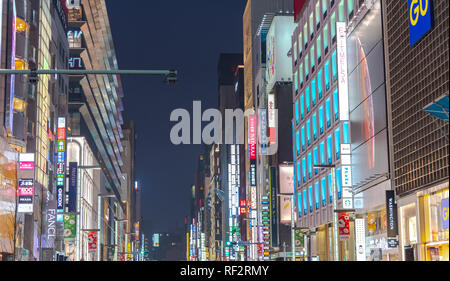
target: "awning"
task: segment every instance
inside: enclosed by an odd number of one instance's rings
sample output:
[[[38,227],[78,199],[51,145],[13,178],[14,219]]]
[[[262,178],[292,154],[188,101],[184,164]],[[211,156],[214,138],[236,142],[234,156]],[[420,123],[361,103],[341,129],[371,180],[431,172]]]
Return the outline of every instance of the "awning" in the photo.
[[[449,122],[449,97],[448,95],[444,95],[437,99],[433,102],[425,107],[424,110],[428,113],[435,117],[443,120],[447,122]]]

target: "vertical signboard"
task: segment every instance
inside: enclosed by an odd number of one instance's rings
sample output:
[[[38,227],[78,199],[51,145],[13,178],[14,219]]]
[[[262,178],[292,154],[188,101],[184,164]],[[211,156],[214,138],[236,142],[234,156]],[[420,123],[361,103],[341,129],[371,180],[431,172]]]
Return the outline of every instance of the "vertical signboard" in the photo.
[[[32,153],[21,153],[19,156],[19,169],[18,192],[18,213],[33,213],[33,208],[34,186],[34,158],[36,156]]]
[[[73,241],[75,240],[76,232],[76,216],[74,215],[64,215],[64,240],[67,241]]]
[[[259,111],[260,117],[259,121],[260,123],[260,144],[261,146],[260,155],[267,155],[267,142],[268,144],[267,135],[267,114],[265,110],[265,109]]]
[[[350,218],[349,213],[338,213],[338,224],[339,236],[339,240],[343,241],[344,240],[348,240],[350,237]]]
[[[249,143],[250,155],[250,159],[256,159],[256,122],[255,115],[250,115],[249,118],[249,129],[248,127],[249,133]]]
[[[76,212],[76,206],[77,192],[78,172],[78,163],[76,162],[70,162],[69,165],[69,181],[68,202],[68,212]]]
[[[449,198],[444,198],[446,199],[441,200],[441,213],[443,229],[448,229],[449,227]]]
[[[294,194],[294,179],[293,181],[294,173],[294,169],[292,164],[284,164],[279,166],[279,173],[280,193],[285,194]],[[280,224],[291,224],[291,200],[290,196],[280,196]]]
[[[88,234],[88,251],[91,252],[96,252],[97,250],[97,232],[95,231],[89,231]]]
[[[9,127],[12,135],[13,133],[13,116],[14,108],[15,86],[15,75],[13,74],[11,75],[10,76],[10,91],[9,104],[8,113],[5,118],[6,120],[7,127]],[[13,0],[12,3],[12,20],[11,29],[12,33],[11,38],[11,69],[14,70],[15,68],[16,46],[16,5],[15,0]],[[1,37],[0,40],[1,42]]]
[[[277,209],[278,211],[277,204],[277,167],[270,167],[270,180],[269,178],[270,184],[270,218],[271,222],[270,229],[271,239],[271,243],[272,247],[277,247],[278,245],[278,226]]]
[[[397,205],[395,202],[395,191],[393,190],[386,190],[386,202],[387,224],[387,237],[389,238],[393,238],[397,237],[398,233],[398,222],[397,209]]]
[[[276,129],[275,110],[275,95],[269,93],[268,98],[268,117],[269,137],[269,143],[271,144],[275,144],[276,142]]]
[[[357,257],[357,261],[366,261],[365,232],[365,223],[363,218],[356,218],[355,221],[355,242]]]
[[[338,83],[339,99],[339,103],[340,121],[349,121],[349,112],[348,89],[348,85],[347,62],[347,41],[346,26],[345,22],[336,22],[337,39],[338,71]]]
[[[65,163],[66,139],[66,120],[63,116],[58,119],[57,148],[56,169],[56,173],[57,209],[58,213],[64,212],[65,196]],[[71,210],[70,212],[75,212],[75,210]]]
[[[56,236],[56,226],[57,206],[57,201],[55,200],[49,200],[51,201],[47,201],[47,247],[50,248],[54,248],[54,243]]]

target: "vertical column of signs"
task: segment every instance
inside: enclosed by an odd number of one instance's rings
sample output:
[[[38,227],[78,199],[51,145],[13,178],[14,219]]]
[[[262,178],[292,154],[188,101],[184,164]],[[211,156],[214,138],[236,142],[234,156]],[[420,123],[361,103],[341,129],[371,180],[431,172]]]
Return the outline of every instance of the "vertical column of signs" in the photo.
[[[35,155],[32,153],[23,153],[19,155],[19,170],[18,193],[18,213],[33,213],[34,181],[34,169]]]
[[[65,198],[65,162],[66,140],[66,119],[63,117],[58,119],[57,147],[56,176],[56,188],[57,208],[57,212],[60,213],[64,212]]]

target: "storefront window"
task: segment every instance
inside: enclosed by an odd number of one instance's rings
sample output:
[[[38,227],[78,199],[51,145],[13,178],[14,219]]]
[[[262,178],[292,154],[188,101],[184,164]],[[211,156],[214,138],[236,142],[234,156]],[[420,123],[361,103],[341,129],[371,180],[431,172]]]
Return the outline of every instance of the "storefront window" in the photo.
[[[418,241],[417,227],[416,204],[412,202],[412,204],[407,205],[400,208],[400,219],[401,225],[400,225],[402,245],[403,247],[403,259],[407,261],[411,261],[416,259],[415,257],[417,252],[416,245]]]
[[[449,228],[448,219],[449,197],[449,190],[446,189],[426,195],[419,198],[419,202],[421,237],[422,259],[428,261],[449,261]]]

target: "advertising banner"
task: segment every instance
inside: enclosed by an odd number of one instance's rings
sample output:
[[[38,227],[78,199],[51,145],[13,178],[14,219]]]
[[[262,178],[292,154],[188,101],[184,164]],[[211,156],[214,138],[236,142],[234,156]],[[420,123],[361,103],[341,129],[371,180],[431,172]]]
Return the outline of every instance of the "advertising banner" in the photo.
[[[271,239],[271,243],[272,247],[277,247],[278,245],[278,223],[277,210],[278,212],[277,203],[277,167],[272,166],[270,169],[270,216],[271,224],[270,229]],[[264,215],[263,218],[264,220]]]
[[[47,247],[50,248],[54,248],[54,243],[56,236],[56,226],[57,206],[57,201],[55,200],[49,200],[51,201],[47,201]]]
[[[260,110],[260,120],[259,118],[260,126],[260,134],[261,150],[260,154],[263,155],[267,155],[267,142],[268,144],[267,135],[267,114],[265,110]]]
[[[89,231],[88,234],[88,248],[89,252],[96,252],[97,248],[97,232],[95,231]]]
[[[17,209],[18,213],[33,213],[34,182],[33,178],[34,174],[34,157],[35,157],[33,153],[20,153],[19,156],[19,164],[17,192],[18,198],[18,207]]]
[[[295,246],[298,247],[303,248],[305,247],[304,242],[305,235],[304,231],[300,230],[301,229],[296,229],[295,232]]]
[[[294,191],[294,168],[292,164],[284,165],[286,164],[280,164],[279,167],[280,187],[280,193],[292,194]]]
[[[387,223],[387,237],[396,237],[398,234],[398,226],[397,205],[395,202],[395,191],[393,190],[386,190],[386,201]]]
[[[448,229],[449,227],[449,198],[446,198],[441,201],[441,207],[442,221],[443,229]]]
[[[255,115],[250,115],[249,118],[249,128],[248,126],[249,134],[249,145],[250,155],[250,159],[256,159],[256,120]]]
[[[67,240],[74,240],[76,236],[76,216],[74,215],[64,215],[64,239]]]
[[[348,84],[347,61],[347,45],[346,22],[336,22],[337,40],[337,45],[338,67],[338,79],[339,99],[339,103],[340,121],[349,121],[349,112],[348,89]]]
[[[57,186],[56,190],[57,192],[56,196],[57,206],[57,210],[60,210],[62,212],[64,209],[64,187],[62,186]]]
[[[76,212],[76,203],[77,193],[78,173],[78,163],[76,162],[70,162],[69,165],[69,177],[68,206],[68,211],[71,212]]]
[[[350,218],[349,213],[338,213],[338,224],[339,236],[339,240],[343,241],[344,240],[348,240],[350,237]]]
[[[268,117],[269,137],[269,143],[271,144],[275,144],[276,142],[276,129],[275,110],[275,97],[273,94],[269,94],[268,97]]]
[[[287,196],[283,195],[281,196],[280,197],[280,223],[283,224],[290,224],[291,222],[291,200],[290,196]]]
[[[417,42],[432,28],[433,24],[433,14],[432,16],[433,8],[433,4],[432,0],[408,0],[408,10],[410,42],[410,46],[412,46]]]

